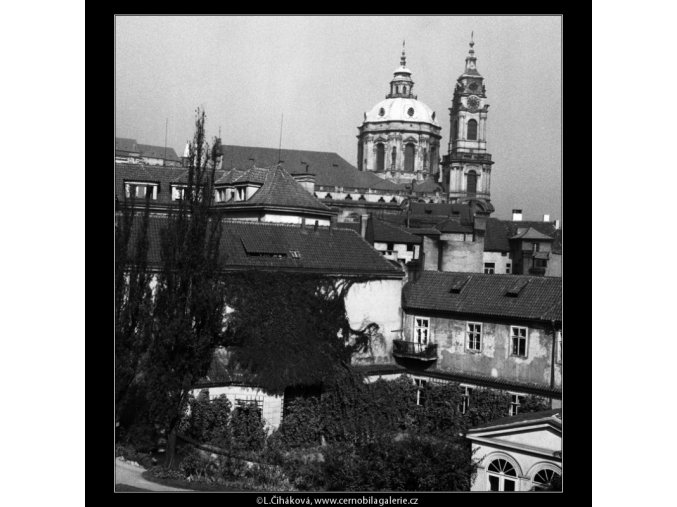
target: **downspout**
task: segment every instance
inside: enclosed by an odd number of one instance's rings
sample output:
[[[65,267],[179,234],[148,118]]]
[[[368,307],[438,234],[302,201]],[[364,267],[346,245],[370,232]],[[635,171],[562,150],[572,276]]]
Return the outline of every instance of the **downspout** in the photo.
[[[553,347],[552,345],[551,362],[551,375],[550,386],[554,391],[555,385],[555,370],[557,347],[557,336],[555,326],[555,321],[553,320],[551,321],[552,337],[552,341]]]

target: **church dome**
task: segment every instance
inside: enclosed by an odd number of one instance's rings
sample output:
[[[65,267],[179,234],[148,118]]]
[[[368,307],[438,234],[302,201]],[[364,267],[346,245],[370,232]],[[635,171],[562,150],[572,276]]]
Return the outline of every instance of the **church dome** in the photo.
[[[395,97],[385,99],[374,106],[370,111],[366,113],[364,123],[394,121],[424,123],[440,126],[436,119],[436,114],[431,108],[419,100],[412,98]]]

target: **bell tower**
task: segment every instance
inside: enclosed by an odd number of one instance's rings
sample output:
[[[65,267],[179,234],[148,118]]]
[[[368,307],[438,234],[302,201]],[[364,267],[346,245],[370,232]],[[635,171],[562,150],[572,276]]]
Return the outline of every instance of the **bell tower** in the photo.
[[[465,71],[456,81],[450,110],[450,135],[447,154],[443,159],[443,168],[440,181],[447,191],[449,203],[461,203],[473,201],[478,205],[478,210],[490,214],[494,207],[490,204],[490,181],[492,161],[491,156],[486,149],[486,129],[488,109],[484,79],[477,70],[473,34],[471,34],[470,49],[465,61]]]

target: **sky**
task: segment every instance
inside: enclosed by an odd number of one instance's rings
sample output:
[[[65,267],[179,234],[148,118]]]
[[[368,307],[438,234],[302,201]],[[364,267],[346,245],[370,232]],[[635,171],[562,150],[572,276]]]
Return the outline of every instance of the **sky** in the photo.
[[[441,156],[447,153],[450,108],[455,82],[464,69],[470,35],[474,31],[476,66],[484,78],[489,109],[487,124],[487,149],[492,155],[491,200],[497,211],[491,216],[507,219],[515,207],[523,210],[524,220],[541,220],[545,214],[561,219],[562,107],[561,84],[561,16],[323,16],[115,16],[115,136],[136,139],[138,143],[164,146],[167,125],[167,145],[180,154],[193,133],[197,106],[205,108],[207,136],[221,135],[223,144],[278,147],[282,115],[282,148],[336,152],[356,167],[358,128],[366,111],[385,98],[394,71],[399,65],[403,39],[406,43],[407,68],[411,69],[415,95],[434,110],[442,127]]]

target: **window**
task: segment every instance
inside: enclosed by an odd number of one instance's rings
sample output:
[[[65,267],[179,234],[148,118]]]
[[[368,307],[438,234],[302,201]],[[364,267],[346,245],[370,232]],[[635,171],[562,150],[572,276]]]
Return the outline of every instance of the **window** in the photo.
[[[396,165],[396,147],[393,147],[391,153],[391,168],[394,169]]]
[[[532,245],[532,251],[534,252],[538,252],[540,249],[540,243],[538,242],[533,242]]]
[[[509,411],[509,415],[512,416],[517,415],[519,412],[519,408],[521,404],[522,404],[524,400],[524,396],[520,395],[511,395],[511,402]]]
[[[562,332],[560,331],[556,331],[556,362],[559,364],[563,363],[562,362]]]
[[[482,324],[478,323],[468,322],[466,327],[467,341],[467,349],[471,351],[480,352],[481,350],[481,338]]]
[[[489,482],[489,491],[516,491],[517,475],[514,466],[504,459],[495,459],[488,466],[487,471]]]
[[[417,405],[425,405],[425,389],[428,383],[426,380],[415,378],[414,381],[417,387],[416,400]]]
[[[511,339],[512,345],[511,350],[511,354],[515,356],[523,357],[527,357],[527,328],[523,327],[511,326]]]
[[[541,259],[537,258],[535,259],[534,260],[534,267],[539,268],[547,268],[547,259]]]
[[[414,164],[415,148],[413,143],[409,143],[405,145],[404,170],[412,173],[414,170]]]
[[[461,408],[461,413],[464,414],[468,411],[469,407],[470,397],[472,395],[473,389],[467,386],[463,386],[464,392],[462,395]]]
[[[413,252],[414,250],[414,245],[412,244],[407,244],[407,251]]]
[[[472,119],[468,121],[467,126],[467,139],[470,140],[477,140],[477,121],[473,119]]]
[[[494,274],[495,272],[495,263],[484,263],[484,274]]]
[[[429,325],[430,323],[428,318],[417,317],[415,318],[414,337],[414,342],[423,345],[427,345],[429,338]]]
[[[157,200],[157,195],[158,185],[150,183],[135,183],[131,182],[129,183],[125,183],[125,193],[126,197],[143,198],[150,197],[151,200]]]
[[[511,263],[506,263],[506,274],[510,274],[511,272]]]
[[[381,142],[376,145],[376,171],[380,172],[384,171],[384,146]]]
[[[557,479],[561,477],[559,473],[551,469],[543,469],[536,473],[532,481],[533,483],[533,491],[543,491],[548,490],[552,487],[552,483]]]
[[[176,201],[177,200],[184,199],[185,197],[185,187],[172,186],[172,200]]]
[[[394,250],[394,243],[387,243],[387,250],[392,251]]]
[[[470,171],[467,175],[467,192],[468,196],[475,196],[477,189],[477,175],[474,171]]]
[[[298,259],[302,256],[300,256],[300,252],[295,250],[290,250],[290,254],[292,258],[294,258]]]

